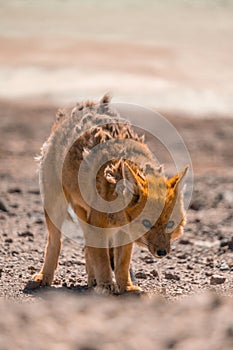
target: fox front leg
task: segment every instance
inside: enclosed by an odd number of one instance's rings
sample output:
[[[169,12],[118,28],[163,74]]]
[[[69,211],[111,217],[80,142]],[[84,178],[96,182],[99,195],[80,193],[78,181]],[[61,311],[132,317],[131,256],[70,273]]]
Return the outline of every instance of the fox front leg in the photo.
[[[140,287],[133,284],[131,279],[130,270],[130,264],[131,260],[133,243],[129,243],[129,244],[123,246],[117,247],[114,248],[114,269],[116,282],[118,287],[119,293],[130,292],[134,292],[139,293],[143,291]]]

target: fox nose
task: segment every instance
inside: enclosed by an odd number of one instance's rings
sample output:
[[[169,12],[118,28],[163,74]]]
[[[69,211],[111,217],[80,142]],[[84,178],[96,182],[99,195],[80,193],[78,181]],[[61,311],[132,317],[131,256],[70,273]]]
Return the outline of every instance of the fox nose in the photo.
[[[166,249],[160,249],[162,250],[157,250],[157,255],[161,257],[168,255],[167,254],[167,253]]]

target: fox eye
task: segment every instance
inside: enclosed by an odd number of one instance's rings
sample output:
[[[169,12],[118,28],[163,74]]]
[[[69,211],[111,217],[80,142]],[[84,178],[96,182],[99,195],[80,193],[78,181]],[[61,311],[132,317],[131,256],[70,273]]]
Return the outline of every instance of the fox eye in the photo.
[[[149,220],[145,219],[142,221],[142,224],[147,228],[151,229],[153,226],[151,222]]]
[[[166,226],[167,229],[171,229],[174,225],[174,220],[173,222],[172,220],[168,222]]]

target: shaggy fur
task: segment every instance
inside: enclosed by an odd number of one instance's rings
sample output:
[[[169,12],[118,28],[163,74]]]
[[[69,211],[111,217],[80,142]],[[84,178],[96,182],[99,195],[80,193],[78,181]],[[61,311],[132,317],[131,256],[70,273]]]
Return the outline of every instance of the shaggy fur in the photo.
[[[116,290],[120,293],[127,291],[140,291],[139,287],[132,284],[129,272],[132,250],[134,242],[147,247],[153,255],[160,258],[170,252],[170,242],[181,236],[185,222],[181,187],[187,168],[168,180],[163,173],[163,169],[157,162],[144,140],[144,136],[138,134],[126,120],[121,119],[117,112],[110,108],[110,98],[106,96],[99,102],[87,101],[79,104],[69,113],[59,111],[49,139],[43,146],[40,161],[40,181],[43,194],[46,221],[48,229],[48,240],[45,252],[45,261],[41,271],[34,278],[40,285],[48,285],[52,283],[61,247],[61,228],[67,214],[67,210],[69,203],[78,217],[84,233],[86,266],[89,286],[97,286],[97,291]],[[103,200],[109,210],[103,210],[94,206]],[[112,279],[111,260],[113,262],[116,285]],[[96,177],[90,176],[96,168]],[[84,175],[81,180],[79,173]],[[116,204],[118,209],[114,210]]]

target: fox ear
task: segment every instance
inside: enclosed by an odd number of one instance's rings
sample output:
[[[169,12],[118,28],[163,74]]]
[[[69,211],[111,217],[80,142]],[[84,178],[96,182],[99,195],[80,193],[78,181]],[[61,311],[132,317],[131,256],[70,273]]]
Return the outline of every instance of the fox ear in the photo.
[[[141,182],[145,182],[146,180],[143,174],[139,171],[135,172],[128,163],[129,162],[122,160],[124,159],[120,159],[116,164],[109,165],[105,168],[104,175],[106,180],[110,183],[116,185],[116,192],[120,191],[121,192],[125,195],[129,192],[135,195],[139,195],[140,193],[139,189],[141,185]]]
[[[182,170],[171,178],[167,180],[167,182],[168,186],[174,189],[176,189],[179,185],[179,187],[183,187],[182,186],[184,182],[184,179],[189,167],[189,165],[186,165]]]
[[[139,193],[139,185],[137,180],[137,176],[131,167],[127,164],[128,163],[123,161],[122,164],[122,175],[124,180],[124,184],[125,188],[124,193],[127,189],[130,193],[138,195]]]

